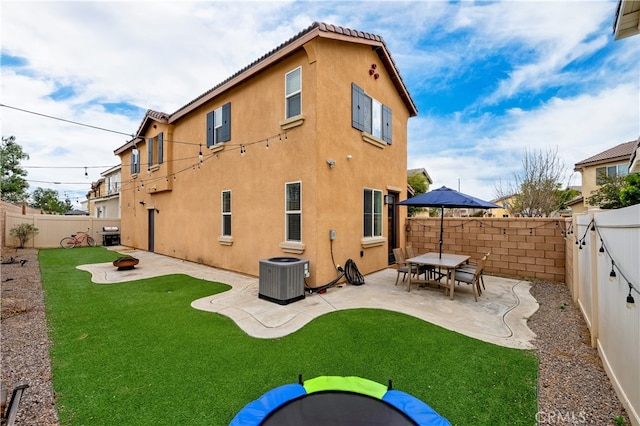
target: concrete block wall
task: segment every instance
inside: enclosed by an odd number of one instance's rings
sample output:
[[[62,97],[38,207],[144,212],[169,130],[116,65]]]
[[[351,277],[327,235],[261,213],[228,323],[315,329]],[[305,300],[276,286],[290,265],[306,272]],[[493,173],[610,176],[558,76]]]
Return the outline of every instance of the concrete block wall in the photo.
[[[571,218],[445,218],[443,222],[443,252],[470,255],[472,260],[477,260],[487,253],[491,253],[486,266],[486,273],[514,277],[536,278],[558,282],[566,282],[566,256],[567,246],[566,233],[570,226]],[[407,236],[407,244],[415,247],[418,253],[435,252],[439,251],[440,217],[429,218],[421,217],[408,219]]]

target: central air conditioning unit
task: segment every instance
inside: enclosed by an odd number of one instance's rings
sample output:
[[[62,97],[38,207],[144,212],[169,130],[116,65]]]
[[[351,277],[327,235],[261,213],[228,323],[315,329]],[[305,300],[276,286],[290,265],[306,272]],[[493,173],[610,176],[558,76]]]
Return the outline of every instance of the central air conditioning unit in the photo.
[[[275,257],[259,261],[259,298],[280,304],[285,305],[305,298],[305,287],[304,278],[309,276],[309,261],[305,259],[301,259],[293,257]]]

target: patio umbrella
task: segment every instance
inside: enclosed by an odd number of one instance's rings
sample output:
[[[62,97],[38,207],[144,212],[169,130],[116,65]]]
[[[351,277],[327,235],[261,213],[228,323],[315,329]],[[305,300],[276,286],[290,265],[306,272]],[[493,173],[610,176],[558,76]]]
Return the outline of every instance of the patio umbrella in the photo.
[[[480,208],[484,209],[499,208],[497,205],[443,186],[443,187],[408,199],[396,204],[401,205],[419,207],[441,207],[441,213],[439,249],[440,258],[442,254],[443,234],[443,228],[444,208]]]

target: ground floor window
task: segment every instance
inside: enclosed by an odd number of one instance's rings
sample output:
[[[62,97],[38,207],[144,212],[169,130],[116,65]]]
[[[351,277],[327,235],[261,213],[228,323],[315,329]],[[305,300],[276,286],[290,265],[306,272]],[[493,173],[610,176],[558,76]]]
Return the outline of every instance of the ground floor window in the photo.
[[[364,218],[363,222],[364,224],[363,237],[382,237],[382,191],[373,189],[364,189],[364,198],[363,202],[364,210]]]
[[[301,205],[301,182],[285,183],[285,222],[286,226],[285,235],[286,241],[294,241],[298,242],[301,241],[301,216],[302,212]]]
[[[231,190],[222,191],[222,236],[231,236],[231,225],[232,221],[231,210]]]

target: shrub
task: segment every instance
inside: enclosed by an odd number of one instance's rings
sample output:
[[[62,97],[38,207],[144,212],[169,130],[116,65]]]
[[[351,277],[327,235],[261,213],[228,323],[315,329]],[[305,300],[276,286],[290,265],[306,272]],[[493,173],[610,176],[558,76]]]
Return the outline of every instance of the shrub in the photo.
[[[33,225],[29,223],[24,223],[14,226],[10,231],[10,235],[17,238],[19,241],[19,248],[23,248],[25,243],[31,238],[39,233],[39,230]]]

